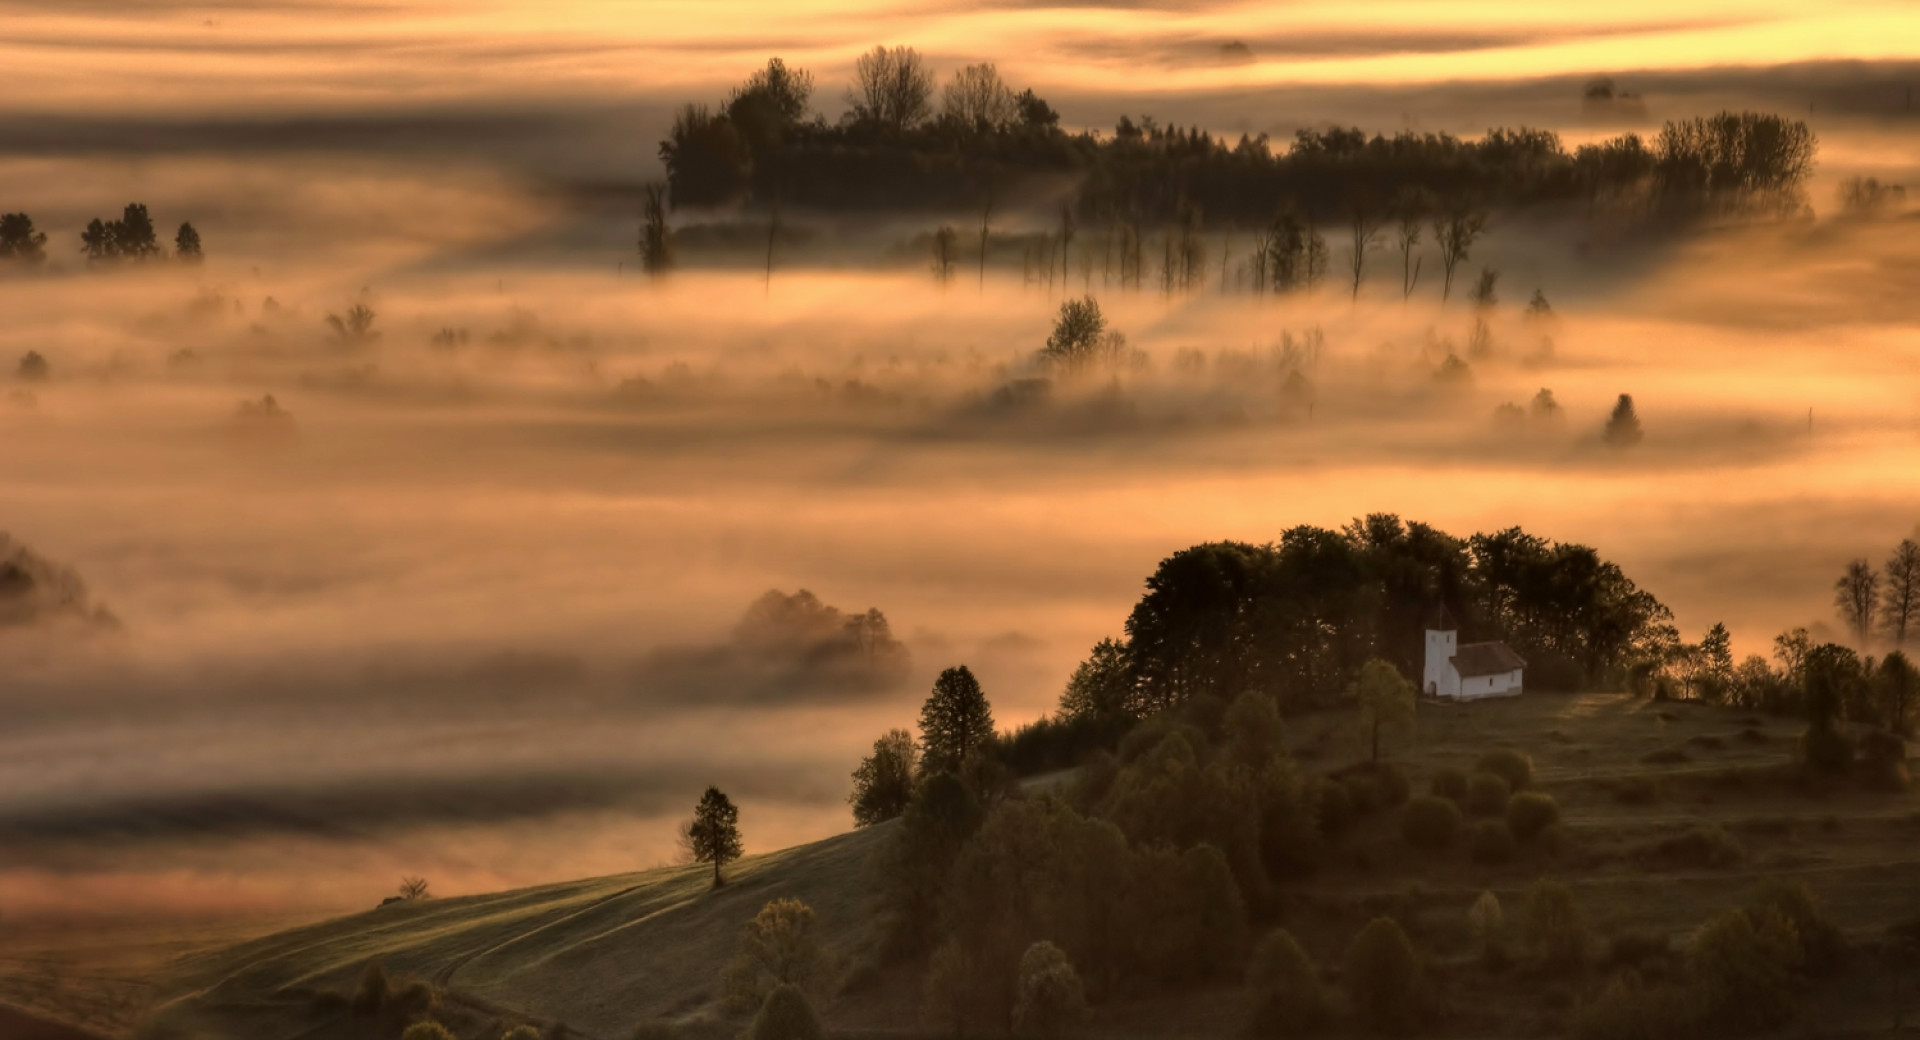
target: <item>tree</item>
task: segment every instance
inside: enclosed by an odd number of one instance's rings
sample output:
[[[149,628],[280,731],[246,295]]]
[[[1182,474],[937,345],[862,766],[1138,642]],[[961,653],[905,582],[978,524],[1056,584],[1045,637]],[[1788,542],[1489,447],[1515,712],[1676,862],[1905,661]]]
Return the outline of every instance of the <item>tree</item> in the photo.
[[[1899,544],[1887,561],[1882,572],[1883,586],[1880,614],[1884,634],[1897,650],[1904,649],[1909,636],[1920,627],[1920,544],[1910,537]]]
[[[399,898],[406,901],[415,901],[430,898],[429,885],[426,879],[415,876],[410,876],[402,879],[399,889]]]
[[[1088,658],[1075,668],[1061,697],[1060,712],[1065,719],[1116,722],[1137,719],[1141,713],[1137,690],[1133,682],[1125,644],[1110,638],[1096,644]]]
[[[1723,623],[1717,623],[1703,636],[1700,648],[1703,660],[1702,677],[1705,690],[1711,700],[1719,701],[1723,699],[1734,678],[1734,664],[1730,641],[1730,634]]]
[[[1636,413],[1632,396],[1623,392],[1618,398],[1603,431],[1603,440],[1614,448],[1626,448],[1639,443],[1644,434]]]
[[[1497,287],[1498,273],[1495,269],[1483,267],[1475,286],[1469,296],[1476,310],[1484,312],[1492,310],[1498,303]]]
[[[1255,949],[1248,970],[1247,985],[1252,1005],[1248,1032],[1257,1037],[1282,1038],[1312,1035],[1326,1025],[1332,1016],[1329,996],[1311,960],[1290,933],[1283,929],[1277,929],[1263,938]]]
[[[51,374],[51,366],[45,357],[37,351],[30,350],[20,358],[15,375],[18,380],[30,382],[43,382],[49,379]]]
[[[155,226],[145,204],[133,203],[125,207],[121,221],[117,222],[115,241],[119,255],[134,259],[146,259],[159,255],[160,249]]]
[[[952,226],[943,224],[936,231],[931,238],[932,258],[932,268],[937,282],[944,287],[952,278],[953,270],[958,258],[957,247],[957,233]]]
[[[946,668],[938,677],[923,707],[920,720],[923,773],[931,774],[956,772],[969,757],[985,748],[995,735],[990,705],[979,684],[966,665]]]
[[[724,884],[722,869],[725,864],[739,858],[744,850],[738,825],[738,810],[726,795],[717,788],[710,786],[703,795],[686,830],[694,862],[713,864],[713,887],[718,888]]]
[[[1409,939],[1399,924],[1390,918],[1380,917],[1373,920],[1357,934],[1347,951],[1343,975],[1356,1012],[1371,1031],[1390,1034],[1404,1033],[1412,1028],[1419,1009],[1421,973],[1419,961]]]
[[[956,71],[942,93],[942,114],[966,130],[983,133],[1001,130],[1020,118],[1019,106],[1014,94],[1001,79],[993,63],[980,63],[966,66]]]
[[[1395,245],[1403,260],[1403,300],[1409,298],[1418,280],[1422,258],[1416,257],[1414,253],[1421,240],[1423,218],[1430,206],[1430,197],[1423,191],[1413,189],[1401,193],[1393,207],[1396,224]]]
[[[656,278],[663,276],[675,266],[672,232],[667,220],[667,185],[652,181],[645,188],[646,197],[642,230],[639,245],[643,268],[647,274]]]
[[[766,67],[753,73],[743,85],[732,92],[724,112],[757,156],[772,153],[780,147],[788,129],[804,118],[814,85],[811,73],[803,69],[790,69],[780,57],[769,59]]]
[[[196,264],[202,262],[204,258],[200,235],[191,223],[182,223],[175,236],[175,258],[182,262]]]
[[[1841,618],[1854,633],[1857,645],[1865,647],[1876,629],[1877,612],[1880,605],[1880,578],[1866,559],[1855,559],[1848,564],[1845,571],[1835,584],[1835,606]]]
[[[1920,695],[1920,674],[1903,651],[1894,650],[1881,659],[1876,679],[1880,694],[1881,709],[1888,729],[1897,734],[1907,735],[1912,732],[1915,701]]]
[[[1486,215],[1471,209],[1463,204],[1456,204],[1444,216],[1434,219],[1433,230],[1440,250],[1443,267],[1443,300],[1448,299],[1458,264],[1469,258],[1473,244],[1485,233]]]
[[[904,812],[911,801],[918,762],[918,748],[910,733],[901,729],[894,729],[875,741],[872,755],[862,761],[853,774],[854,788],[849,797],[856,826],[863,827],[893,819]]]
[[[782,986],[796,986],[804,993],[819,993],[830,980],[831,966],[818,934],[818,920],[813,910],[796,898],[783,898],[771,900],[743,928],[734,953],[723,972],[722,981],[726,1000],[737,1009],[748,1010],[761,1006],[772,991]]]
[[[1042,940],[1031,945],[1021,956],[1018,970],[1017,993],[1012,1015],[1015,1036],[1035,1040],[1053,1040],[1068,1031],[1086,1015],[1086,1003],[1081,979],[1065,952],[1051,942]]]
[[[24,213],[0,214],[0,261],[9,260],[31,266],[37,266],[45,260],[44,245],[47,239],[46,233],[36,231],[31,217]]]
[[[1358,291],[1363,281],[1367,254],[1379,248],[1381,217],[1363,197],[1355,197],[1349,201],[1347,209],[1348,226],[1350,235],[1350,250],[1349,265],[1351,298],[1357,300]]]
[[[332,330],[337,341],[343,345],[354,346],[370,343],[379,338],[380,333],[372,327],[378,314],[363,301],[358,301],[349,307],[344,315],[329,313],[325,321]]]
[[[1365,663],[1348,691],[1357,703],[1361,730],[1369,748],[1371,762],[1379,762],[1382,731],[1390,727],[1411,729],[1414,723],[1417,689],[1390,663],[1374,657]]]
[[[856,121],[898,132],[923,122],[931,112],[930,100],[934,89],[933,75],[914,48],[876,46],[873,50],[862,55],[855,62],[853,87],[847,95]]]
[[[1079,299],[1066,301],[1062,304],[1053,330],[1040,354],[1041,358],[1068,371],[1077,371],[1089,367],[1096,360],[1105,341],[1107,324],[1097,301],[1090,294]]]

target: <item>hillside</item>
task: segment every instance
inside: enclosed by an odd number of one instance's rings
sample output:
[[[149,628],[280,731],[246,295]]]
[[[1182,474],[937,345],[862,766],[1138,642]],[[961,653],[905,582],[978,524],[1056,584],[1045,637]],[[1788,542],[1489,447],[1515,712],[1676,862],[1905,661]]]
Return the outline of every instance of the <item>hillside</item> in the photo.
[[[1465,909],[1483,889],[1500,896],[1515,932],[1526,889],[1542,875],[1569,883],[1593,932],[1597,952],[1623,932],[1655,935],[1681,944],[1705,920],[1771,876],[1803,880],[1853,943],[1848,969],[1809,993],[1800,1019],[1836,1035],[1883,1029],[1901,1012],[1915,974],[1910,949],[1889,937],[1889,926],[1920,919],[1920,886],[1913,883],[1920,815],[1913,794],[1803,787],[1787,771],[1799,723],[1709,706],[1608,695],[1532,695],[1512,701],[1420,706],[1417,742],[1396,755],[1419,795],[1438,769],[1465,767],[1491,748],[1515,748],[1533,757],[1537,786],[1559,802],[1565,825],[1552,842],[1529,844],[1506,863],[1477,863],[1464,847],[1417,851],[1402,838],[1399,812],[1376,812],[1342,836],[1314,876],[1282,887],[1279,917],[1320,965],[1338,965],[1344,946],[1367,919],[1384,914],[1401,920],[1447,995],[1443,1035],[1561,1035],[1573,996],[1563,984],[1482,970]],[[343,1038],[357,1036],[344,1010],[314,1000],[318,991],[349,993],[369,962],[432,981],[463,1040],[488,1040],[522,1017],[602,1040],[625,1040],[641,1021],[669,1017],[704,1035],[731,1035],[714,1005],[718,976],[744,923],[772,897],[794,896],[817,910],[827,946],[843,966],[871,963],[874,922],[868,859],[893,830],[885,825],[739,862],[726,889],[710,892],[704,867],[671,868],[488,895],[398,904],[243,944],[180,962],[165,987],[176,1001],[167,1018],[217,1036]],[[1121,997],[1094,1009],[1102,1035],[1156,1036],[1235,1032],[1244,1001],[1216,985]],[[863,971],[822,1013],[837,1032],[916,1032],[921,968],[904,965],[883,972]],[[1290,721],[1287,742],[1305,770],[1328,773],[1353,759],[1350,718],[1330,711]],[[1718,836],[1703,852],[1697,834]]]

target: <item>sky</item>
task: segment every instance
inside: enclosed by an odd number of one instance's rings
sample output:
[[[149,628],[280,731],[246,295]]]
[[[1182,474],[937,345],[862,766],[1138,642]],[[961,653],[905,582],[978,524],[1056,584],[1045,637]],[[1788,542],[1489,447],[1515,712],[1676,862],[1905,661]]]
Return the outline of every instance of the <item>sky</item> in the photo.
[[[0,279],[0,375],[30,350],[51,362],[49,380],[0,387],[0,531],[86,584],[86,597],[0,635],[0,919],[358,909],[422,873],[445,895],[650,866],[671,855],[673,826],[707,782],[733,790],[756,852],[844,830],[847,774],[881,731],[909,724],[939,668],[969,663],[1007,726],[1039,716],[1094,641],[1116,634],[1156,561],[1185,546],[1390,510],[1462,535],[1509,526],[1595,546],[1673,608],[1684,635],[1724,620],[1744,655],[1794,624],[1831,632],[1831,579],[1849,558],[1881,555],[1920,526],[1920,259],[1910,214],[1871,224],[1834,220],[1833,187],[1845,175],[1920,186],[1920,153],[1903,93],[1920,63],[1920,9],[1901,3],[1613,5],[1600,16],[1535,4],[514,3],[0,0],[0,212],[29,211],[51,236],[47,273]],[[1105,129],[1124,111],[1278,137],[1329,121],[1468,134],[1525,121],[1579,140],[1736,105],[1806,117],[1822,139],[1809,219],[1640,248],[1596,241],[1577,221],[1499,221],[1474,260],[1502,272],[1494,341],[1466,387],[1436,385],[1436,365],[1470,336],[1465,312],[1426,287],[1406,304],[1378,270],[1357,299],[1123,295],[1083,279],[1148,364],[1107,384],[1068,386],[1039,414],[996,412],[992,393],[1023,374],[1062,300],[1001,268],[977,288],[935,288],[919,259],[920,217],[844,230],[857,261],[782,256],[772,276],[699,269],[655,285],[633,275],[638,193],[673,104],[723,94],[774,53],[815,70],[830,119],[853,56],[878,43],[916,44],[940,73],[983,59],[1054,101],[1070,125]],[[838,612],[884,611],[905,664],[851,673],[796,664],[789,644],[742,620],[762,595],[807,590]],[[89,272],[77,256],[78,230],[134,199],[204,235],[205,267]],[[1548,387],[1566,408],[1565,424],[1516,436],[1491,415]],[[1281,400],[1286,346],[1319,337],[1310,417]],[[1621,392],[1635,394],[1649,437],[1628,456],[1600,444],[1599,425]],[[1597,113],[1580,105],[1580,84],[1604,73],[1645,103]],[[360,302],[376,310],[378,339],[343,343],[324,320]],[[1536,288],[1554,303],[1553,323],[1528,322],[1519,307]]]

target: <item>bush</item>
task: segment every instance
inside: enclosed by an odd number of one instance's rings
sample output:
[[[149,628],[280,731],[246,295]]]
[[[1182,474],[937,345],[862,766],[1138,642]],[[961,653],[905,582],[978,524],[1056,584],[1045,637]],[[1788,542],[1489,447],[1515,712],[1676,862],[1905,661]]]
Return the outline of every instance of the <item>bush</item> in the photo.
[[[1075,1025],[1086,1015],[1086,1005],[1081,980],[1066,954],[1051,942],[1041,941],[1031,945],[1021,957],[1017,982],[1017,994],[1013,1012],[1014,1031],[1018,1036],[1050,1040],[1059,1036]]]
[[[1737,840],[1718,825],[1699,822],[1682,833],[1663,839],[1653,845],[1650,850],[1654,858],[1671,865],[1701,869],[1723,869],[1735,866],[1743,861],[1746,852]]]
[[[1541,792],[1525,791],[1513,797],[1507,807],[1506,820],[1513,836],[1522,841],[1530,840],[1557,822],[1560,814],[1556,801],[1550,796]]]
[[[1904,741],[1896,735],[1885,731],[1870,731],[1859,740],[1859,763],[1863,780],[1870,786],[1876,789],[1895,792],[1904,791],[1910,779],[1906,765],[1907,751]]]
[[[770,993],[752,1023],[750,1034],[751,1040],[824,1040],[824,1033],[818,1019],[801,988],[790,984],[781,984]]]
[[[418,979],[413,979],[390,993],[386,1009],[395,1021],[406,1022],[430,1012],[438,1005],[437,994],[428,982]]]
[[[1661,787],[1658,778],[1644,773],[1617,780],[1612,788],[1612,795],[1617,802],[1627,805],[1652,805],[1661,799]]]
[[[458,1040],[452,1032],[438,1022],[430,1021],[421,1021],[408,1026],[401,1035],[401,1040]]]
[[[1402,824],[1404,839],[1410,844],[1421,849],[1438,850],[1450,847],[1456,839],[1462,824],[1461,813],[1454,803],[1444,798],[1429,795],[1411,799],[1402,811]]]
[[[1469,812],[1478,817],[1493,817],[1503,815],[1506,811],[1511,789],[1507,781],[1499,775],[1488,772],[1477,772],[1470,778],[1466,806]]]
[[[1449,799],[1457,804],[1463,803],[1467,795],[1468,777],[1464,771],[1454,768],[1445,768],[1436,772],[1430,781],[1430,793],[1435,796]]]
[[[1676,987],[1644,985],[1638,973],[1628,970],[1615,977],[1594,1000],[1582,1006],[1574,1017],[1572,1035],[1578,1040],[1687,1040],[1697,1035],[1696,1025],[1698,1013],[1688,993]]]
[[[1709,1025],[1719,1032],[1740,1033],[1769,1029],[1787,1021],[1793,1015],[1792,976],[1799,957],[1791,923],[1771,909],[1757,915],[1737,909],[1723,911],[1704,926],[1689,951],[1689,969],[1702,998]]]
[[[1490,773],[1499,776],[1507,782],[1510,791],[1515,792],[1527,789],[1533,782],[1533,768],[1530,758],[1523,754],[1509,749],[1498,749],[1486,753],[1476,762],[1476,771]]]
[[[1672,954],[1671,938],[1664,933],[1632,930],[1615,933],[1609,938],[1607,962],[1609,966],[1616,968],[1640,969],[1651,962],[1663,961]]]
[[[1829,726],[1811,726],[1801,737],[1801,754],[1803,763],[1813,772],[1831,775],[1843,774],[1851,767],[1854,756],[1854,745],[1844,734]]]
[[[1571,892],[1565,885],[1544,880],[1535,883],[1529,892],[1524,913],[1524,933],[1529,948],[1542,963],[1554,970],[1570,973],[1579,972],[1586,964],[1589,932]]]
[[[1506,957],[1504,937],[1505,917],[1502,906],[1497,896],[1489,890],[1481,893],[1468,909],[1468,920],[1480,949],[1484,965],[1490,969],[1497,969],[1505,965]]]
[[[1496,819],[1487,819],[1476,822],[1470,833],[1469,847],[1472,858],[1476,863],[1489,864],[1501,864],[1512,859],[1516,851],[1516,842],[1514,834],[1507,823]]]
[[[369,1017],[379,1012],[386,1004],[390,988],[389,980],[382,963],[372,963],[364,970],[351,1000],[351,1011],[357,1017]]]
[[[814,911],[798,899],[782,898],[770,901],[743,928],[734,954],[722,972],[722,989],[726,1002],[735,1012],[749,1012],[761,1006],[773,989],[782,984],[793,984],[810,993],[821,993],[830,975],[828,960],[818,938],[818,922]]]
[[[1340,774],[1339,781],[1346,791],[1356,815],[1363,815],[1377,810],[1391,808],[1404,804],[1410,795],[1410,784],[1404,771],[1390,763],[1366,763],[1349,769]]]
[[[1375,918],[1354,938],[1347,951],[1343,975],[1356,1013],[1363,1025],[1373,1032],[1399,1034],[1411,1031],[1421,1010],[1420,965],[1411,943],[1401,926],[1390,918]]]
[[[1800,969],[1810,976],[1819,977],[1827,975],[1837,967],[1845,951],[1845,935],[1834,922],[1823,914],[1811,892],[1803,882],[1776,878],[1764,882],[1749,899],[1748,912],[1754,915],[1777,914],[1791,926],[1799,952]]]
[[[1265,937],[1256,948],[1249,967],[1247,985],[1252,1004],[1248,1031],[1255,1036],[1277,1038],[1307,1036],[1319,1031],[1332,1018],[1329,996],[1309,957],[1286,930],[1276,930]]]

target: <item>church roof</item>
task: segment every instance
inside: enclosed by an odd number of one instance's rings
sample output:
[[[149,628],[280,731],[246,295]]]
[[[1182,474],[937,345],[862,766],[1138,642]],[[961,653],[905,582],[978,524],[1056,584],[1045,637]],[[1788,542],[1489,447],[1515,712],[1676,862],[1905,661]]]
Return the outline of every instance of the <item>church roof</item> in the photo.
[[[1527,662],[1502,642],[1485,642],[1459,646],[1451,661],[1457,673],[1463,678],[1502,674],[1525,668]]]

